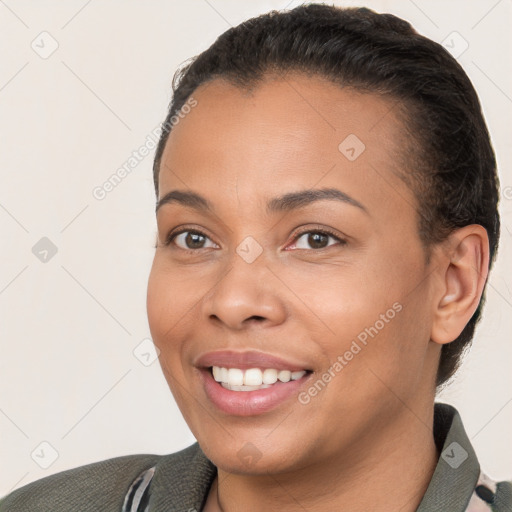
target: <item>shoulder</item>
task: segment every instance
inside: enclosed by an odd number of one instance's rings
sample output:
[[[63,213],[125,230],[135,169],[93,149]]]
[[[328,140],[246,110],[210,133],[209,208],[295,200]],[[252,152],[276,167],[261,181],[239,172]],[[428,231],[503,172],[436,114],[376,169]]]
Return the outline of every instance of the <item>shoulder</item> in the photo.
[[[138,489],[151,487],[152,502],[155,506],[154,510],[167,510],[171,504],[186,502],[193,496],[197,503],[202,502],[215,472],[215,467],[206,457],[197,442],[180,451],[165,455],[143,454],[125,456],[108,459],[57,473],[28,484],[0,499],[0,512],[68,512],[72,511],[89,512],[118,512],[122,510],[137,510],[134,504],[142,499]]]
[[[121,510],[124,498],[132,482],[142,472],[158,463],[161,459],[174,456],[147,455],[141,454],[112,458],[57,473],[33,482],[24,486],[9,494],[0,501],[0,512],[54,512],[76,510],[84,512],[101,510],[106,512]]]

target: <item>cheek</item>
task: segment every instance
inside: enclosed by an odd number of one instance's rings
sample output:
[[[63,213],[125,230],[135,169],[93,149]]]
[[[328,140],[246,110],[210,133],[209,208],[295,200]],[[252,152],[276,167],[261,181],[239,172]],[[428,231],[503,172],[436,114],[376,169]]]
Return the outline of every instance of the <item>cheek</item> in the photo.
[[[363,374],[360,370],[364,367],[378,368],[386,379],[403,378],[407,372],[413,374],[422,363],[428,340],[428,318],[425,312],[428,281],[421,263],[421,257],[412,256],[406,261],[391,253],[382,258],[382,248],[372,258],[371,253],[355,262],[337,266],[313,267],[310,272],[296,272],[292,280],[296,295],[308,306],[301,321],[322,351],[326,367],[331,366],[341,355],[347,363],[343,373],[350,374],[352,383],[359,385]]]
[[[191,309],[183,299],[183,285],[176,276],[162,265],[158,257],[155,257],[148,281],[147,294],[147,309],[148,321],[153,342],[160,352],[159,361],[163,374],[176,401],[181,408],[186,402],[187,394],[182,391],[187,388],[187,381],[183,371],[182,356],[182,342],[185,325],[180,320],[186,317],[186,311]]]
[[[348,321],[346,326],[341,319],[338,323],[339,330],[346,329],[344,339],[346,353],[351,360],[346,369],[347,385],[356,396],[363,394],[374,399],[384,396],[393,401],[393,392],[404,397],[416,389],[423,375],[429,339],[428,292],[428,281],[419,279],[419,273],[395,275],[390,268],[388,276],[379,280],[374,287],[368,282],[364,293],[357,295],[359,302],[351,304],[351,309],[346,313]],[[354,350],[357,354],[352,356]]]
[[[175,338],[184,327],[189,317],[194,315],[194,307],[202,293],[207,290],[201,291],[202,279],[193,278],[190,274],[182,271],[177,267],[166,264],[164,256],[156,254],[148,280],[147,297],[147,309],[149,325],[154,338],[155,343],[162,345]]]
[[[158,346],[160,345],[162,334],[168,322],[168,318],[165,312],[172,310],[169,303],[170,295],[166,291],[168,283],[166,279],[159,275],[157,264],[155,260],[152,267],[148,281],[147,294],[147,312],[149,325],[154,343]]]
[[[294,293],[308,308],[303,310],[306,316],[301,318],[301,322],[307,321],[310,327],[316,323],[321,332],[317,331],[318,341],[332,357],[363,330],[372,325],[402,297],[400,285],[392,275],[367,257],[361,257],[358,261],[354,259],[334,265],[313,266],[306,272],[303,267],[295,269],[286,281],[292,283]],[[392,309],[391,316],[396,312]]]
[[[174,353],[179,350],[179,344],[174,341],[179,340],[185,324],[183,320],[187,318],[187,311],[191,309],[190,303],[190,286],[186,287],[175,271],[168,270],[156,256],[148,279],[147,298],[147,309],[148,321],[153,341],[161,352],[161,359],[170,360],[169,353]]]

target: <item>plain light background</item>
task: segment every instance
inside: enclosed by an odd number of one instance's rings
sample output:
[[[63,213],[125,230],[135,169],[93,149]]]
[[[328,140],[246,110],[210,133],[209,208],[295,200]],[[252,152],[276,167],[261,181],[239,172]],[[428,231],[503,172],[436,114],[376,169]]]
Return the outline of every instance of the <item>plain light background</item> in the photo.
[[[164,118],[171,95],[171,78],[179,64],[207,48],[226,28],[272,9],[292,8],[301,2],[282,0],[237,1],[233,0],[149,1],[105,0],[40,1],[0,0],[0,212],[1,254],[0,277],[0,495],[49,474],[97,460],[133,453],[171,453],[194,442],[156,362],[152,362],[145,299],[156,231],[151,167],[154,151],[102,200],[96,200],[91,191],[104,183],[143,143]],[[510,335],[512,324],[511,234],[512,190],[510,127],[512,84],[510,67],[512,6],[510,0],[400,1],[369,0],[364,2],[334,2],[338,5],[364,5],[381,12],[390,12],[410,21],[418,31],[438,42],[447,41],[460,60],[479,94],[497,155],[504,197],[501,204],[503,230],[498,261],[488,285],[485,313],[472,349],[455,381],[440,399],[457,406],[484,470],[493,478],[512,478],[512,350]],[[54,256],[49,248],[47,237],[58,250]]]

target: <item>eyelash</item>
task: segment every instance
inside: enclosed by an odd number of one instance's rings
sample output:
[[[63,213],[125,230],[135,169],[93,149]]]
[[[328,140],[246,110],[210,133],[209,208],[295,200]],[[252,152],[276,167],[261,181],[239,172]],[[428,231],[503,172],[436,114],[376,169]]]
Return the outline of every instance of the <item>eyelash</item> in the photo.
[[[293,242],[296,242],[303,234],[317,233],[330,236],[340,243],[337,245],[343,246],[347,244],[346,240],[342,239],[334,232],[326,228],[316,229],[306,228],[303,230],[299,231],[294,234]],[[189,228],[182,228],[181,230],[169,233],[164,243],[164,246],[169,246],[178,235],[185,233],[191,233],[199,235],[209,239],[209,237],[204,233],[198,230]],[[184,249],[178,246],[177,248],[188,253],[195,253],[205,248],[193,249]],[[328,246],[320,249],[295,249],[298,250],[309,250],[319,252],[327,249],[332,246]]]

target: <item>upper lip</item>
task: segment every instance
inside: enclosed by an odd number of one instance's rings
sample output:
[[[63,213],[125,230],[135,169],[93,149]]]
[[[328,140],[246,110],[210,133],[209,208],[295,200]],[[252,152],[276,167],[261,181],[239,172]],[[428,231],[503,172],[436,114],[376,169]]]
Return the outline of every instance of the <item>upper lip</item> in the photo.
[[[229,350],[220,350],[203,353],[195,359],[195,366],[202,368],[208,368],[214,366],[230,368],[248,369],[253,368],[285,370],[296,371],[309,370],[306,364],[266,353],[252,350],[240,352]]]

